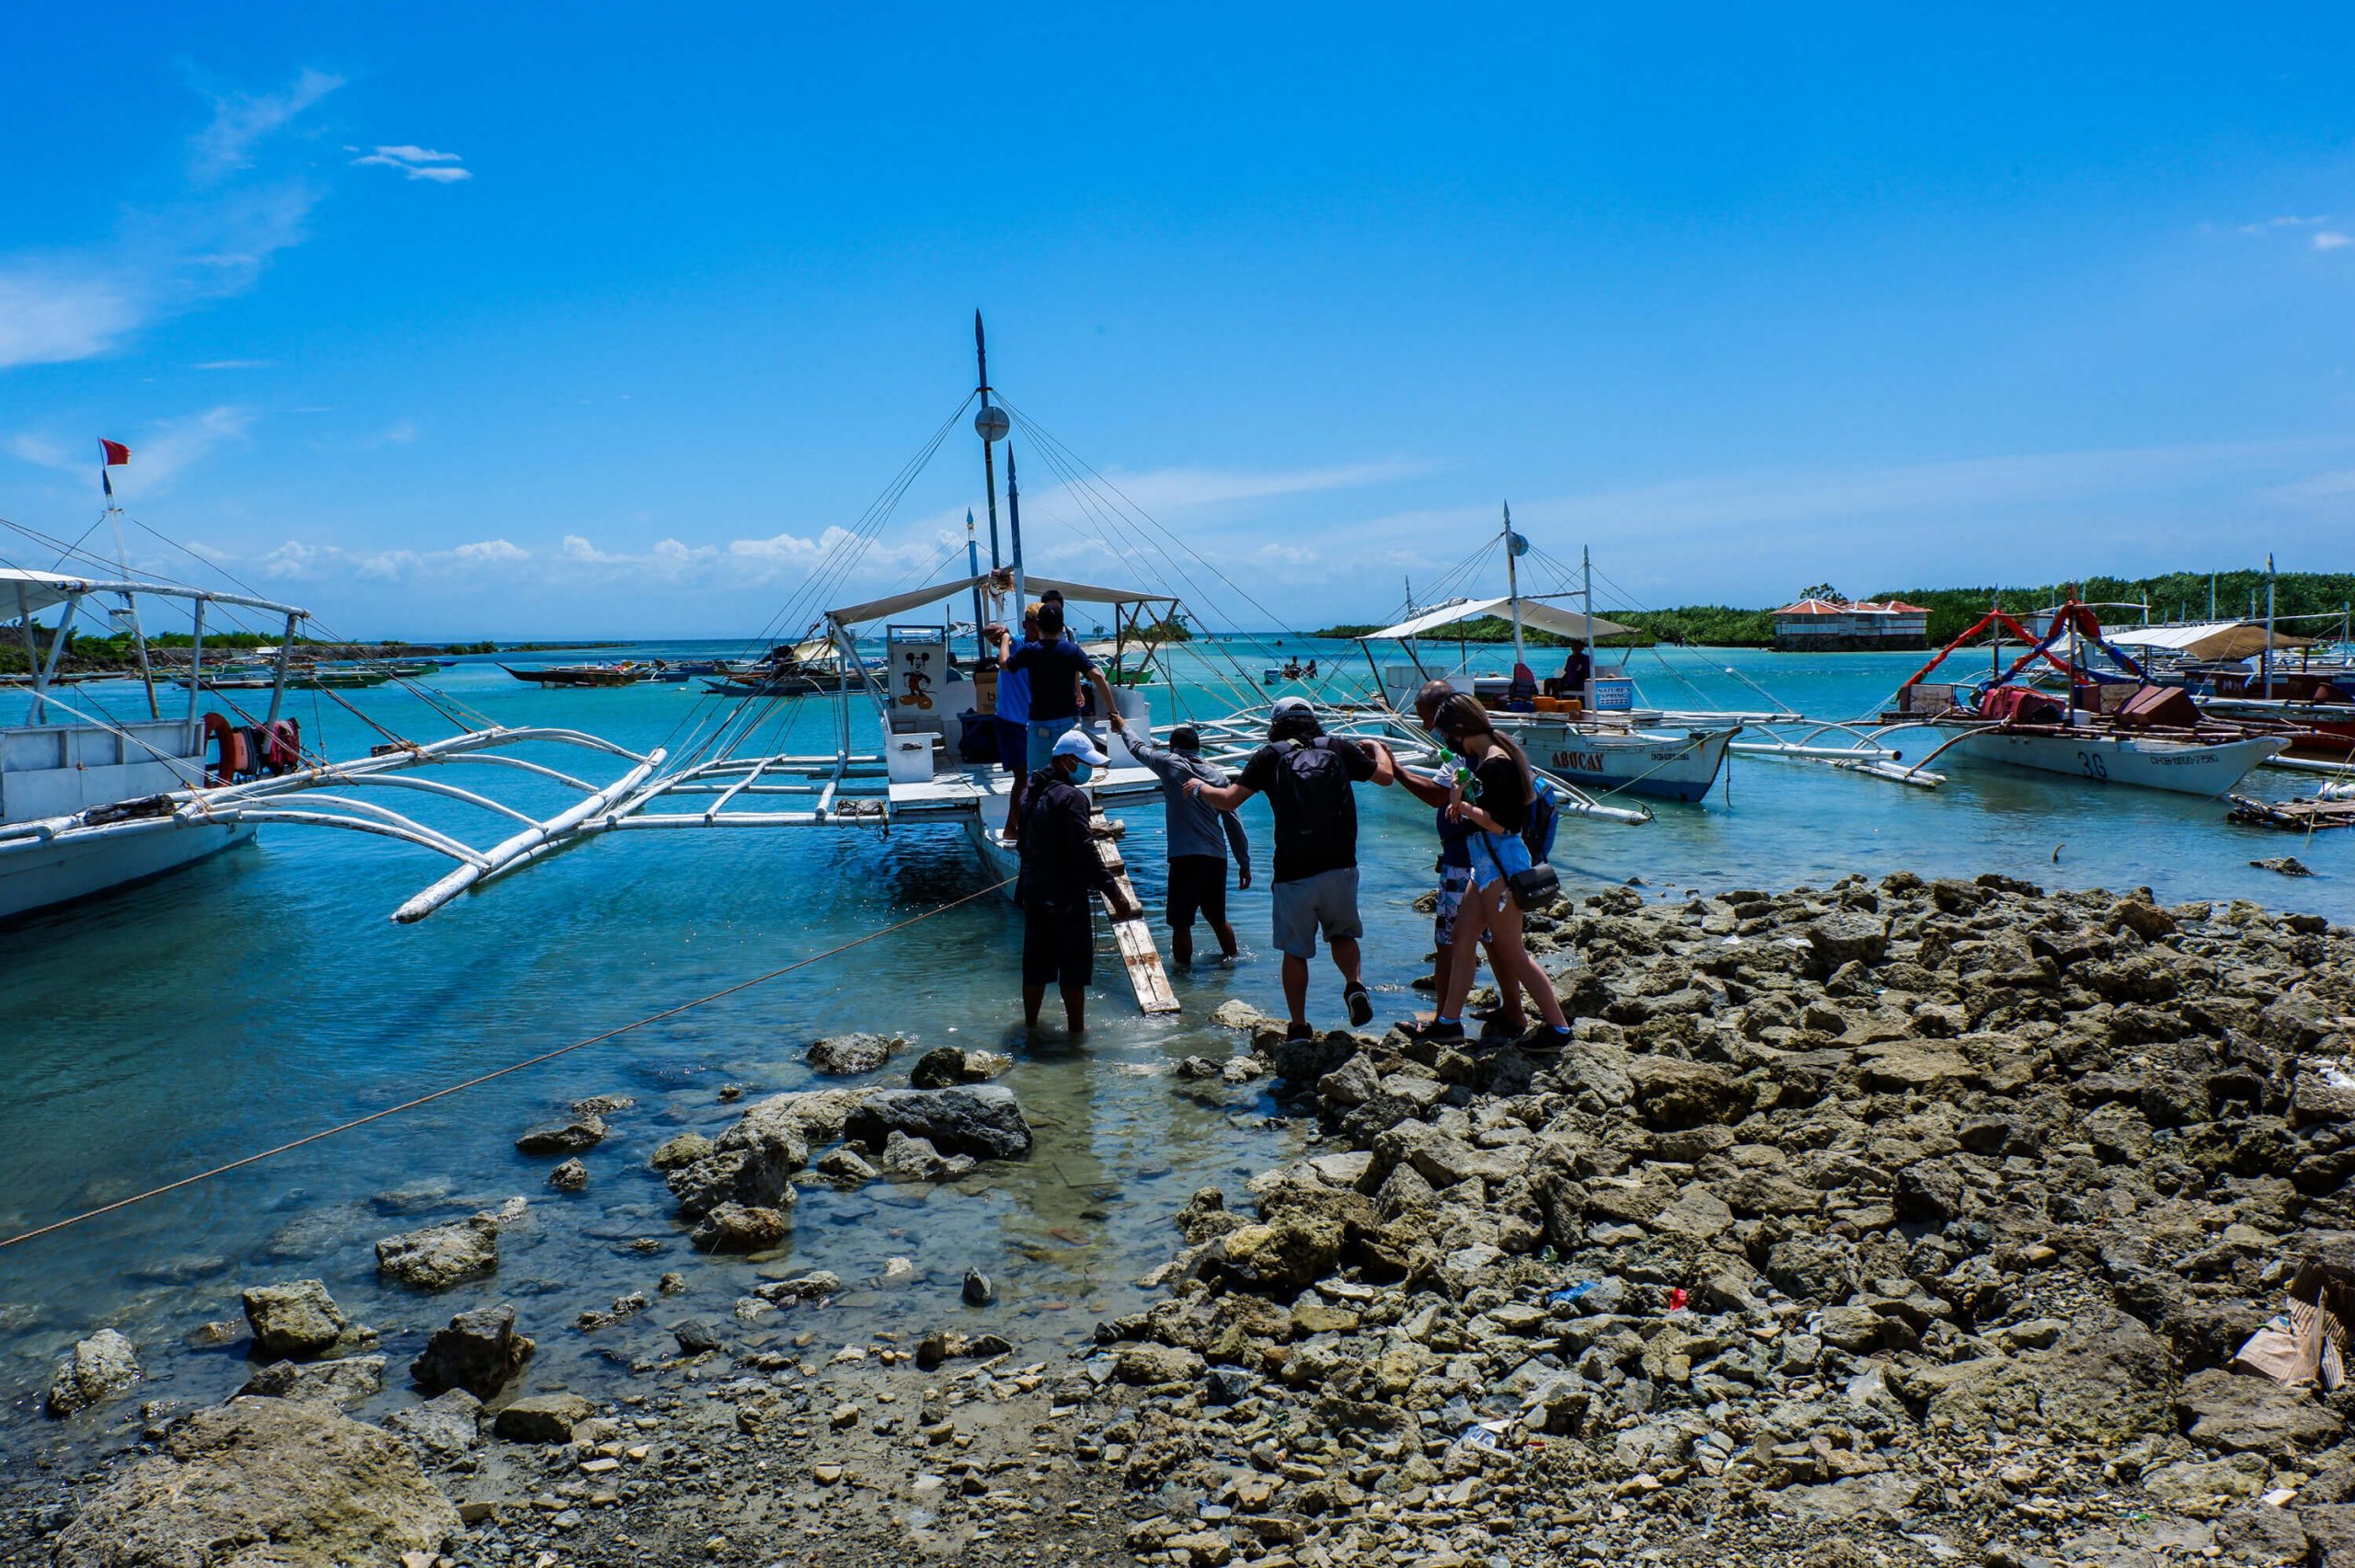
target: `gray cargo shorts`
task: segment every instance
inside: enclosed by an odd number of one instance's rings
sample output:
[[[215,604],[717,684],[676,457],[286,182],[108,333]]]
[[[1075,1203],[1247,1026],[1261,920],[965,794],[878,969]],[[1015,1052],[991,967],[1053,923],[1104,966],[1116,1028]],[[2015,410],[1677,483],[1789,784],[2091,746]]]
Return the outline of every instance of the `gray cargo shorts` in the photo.
[[[1352,865],[1293,881],[1272,884],[1273,945],[1288,956],[1307,958],[1315,956],[1319,930],[1327,943],[1361,938],[1363,929],[1358,908],[1360,870]]]

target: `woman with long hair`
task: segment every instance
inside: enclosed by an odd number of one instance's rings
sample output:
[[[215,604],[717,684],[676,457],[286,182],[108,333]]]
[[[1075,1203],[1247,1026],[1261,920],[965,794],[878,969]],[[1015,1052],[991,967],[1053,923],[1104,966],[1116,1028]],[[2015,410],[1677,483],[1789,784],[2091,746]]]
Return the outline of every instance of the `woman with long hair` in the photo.
[[[1464,759],[1446,808],[1452,818],[1473,828],[1471,883],[1455,926],[1445,990],[1433,1020],[1415,1032],[1426,1040],[1460,1041],[1465,1037],[1461,1013],[1476,970],[1484,922],[1490,936],[1490,956],[1500,987],[1518,983],[1528,995],[1545,1022],[1528,1042],[1538,1048],[1559,1049],[1571,1035],[1565,1014],[1549,979],[1527,952],[1522,933],[1522,912],[1512,899],[1508,877],[1534,864],[1521,833],[1535,794],[1534,776],[1525,753],[1513,738],[1496,730],[1479,701],[1460,692],[1442,702],[1431,721],[1432,732]]]

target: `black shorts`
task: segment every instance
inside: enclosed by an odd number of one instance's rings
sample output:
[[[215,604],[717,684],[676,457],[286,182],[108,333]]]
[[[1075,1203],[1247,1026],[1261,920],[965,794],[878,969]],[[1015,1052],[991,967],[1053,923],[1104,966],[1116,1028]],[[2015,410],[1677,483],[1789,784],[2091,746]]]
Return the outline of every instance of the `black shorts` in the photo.
[[[1227,861],[1223,856],[1191,854],[1170,857],[1167,864],[1167,898],[1169,924],[1179,932],[1190,928],[1198,914],[1215,923],[1226,920]]]
[[[1091,906],[1083,899],[1065,907],[1033,907],[1026,909],[1021,979],[1025,987],[1084,986],[1093,981],[1094,944]]]

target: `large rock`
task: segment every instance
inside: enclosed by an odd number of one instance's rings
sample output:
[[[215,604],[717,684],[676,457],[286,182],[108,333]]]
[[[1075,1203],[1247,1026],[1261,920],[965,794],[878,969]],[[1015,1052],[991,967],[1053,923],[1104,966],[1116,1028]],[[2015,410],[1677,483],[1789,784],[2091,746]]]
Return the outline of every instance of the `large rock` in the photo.
[[[592,1114],[543,1124],[527,1130],[514,1141],[518,1150],[528,1155],[574,1155],[592,1148],[605,1138],[608,1128],[601,1116]]]
[[[519,1399],[500,1412],[493,1425],[496,1436],[510,1441],[549,1444],[571,1441],[575,1428],[593,1415],[595,1408],[592,1401],[576,1394],[558,1392]]]
[[[2315,1402],[2307,1391],[2283,1388],[2259,1377],[2211,1368],[2186,1379],[2176,1396],[2176,1406],[2193,1442],[2228,1452],[2247,1452],[2280,1458],[2335,1442],[2344,1433],[2344,1421]]]
[[[281,1564],[391,1563],[407,1552],[436,1553],[462,1527],[454,1507],[431,1484],[408,1448],[392,1436],[315,1402],[241,1398],[197,1413],[168,1433],[161,1455],[141,1461],[97,1495],[56,1541],[52,1562],[59,1568],[270,1568]]]
[[[453,1388],[419,1405],[397,1411],[385,1418],[385,1426],[407,1439],[433,1460],[449,1460],[462,1456],[478,1445],[481,1402],[466,1390]]]
[[[445,1328],[435,1331],[409,1369],[414,1382],[430,1392],[460,1389],[479,1399],[491,1397],[521,1369],[535,1350],[534,1341],[515,1332],[515,1309],[503,1303],[455,1315]]]
[[[1828,975],[1846,963],[1878,964],[1885,955],[1888,944],[1888,928],[1879,918],[1852,910],[1831,913],[1809,924],[1806,935],[1817,972]]]
[[[1032,1134],[1011,1091],[1001,1086],[983,1085],[930,1090],[888,1090],[870,1094],[847,1116],[845,1135],[871,1146],[882,1146],[894,1129],[927,1140],[944,1154],[965,1153],[979,1158],[1002,1159],[1022,1154],[1032,1146]]]
[[[1628,1059],[1627,1072],[1637,1109],[1647,1123],[1659,1128],[1677,1128],[1737,1120],[1749,1108],[1753,1097],[1746,1085],[1720,1067],[1669,1057],[1643,1054]]]
[[[1246,1224],[1227,1233],[1219,1246],[1219,1259],[1223,1271],[1241,1284],[1263,1290],[1294,1292],[1331,1272],[1346,1234],[1338,1222],[1286,1216],[1269,1223]]]
[[[104,1329],[75,1345],[67,1359],[56,1370],[49,1389],[45,1407],[50,1416],[63,1418],[120,1396],[139,1381],[144,1373],[132,1343],[116,1330]]]
[[[810,1047],[807,1059],[814,1070],[832,1075],[859,1075],[879,1070],[907,1044],[903,1036],[866,1033],[856,1033],[820,1038]]]
[[[988,1082],[1012,1068],[1012,1059],[1000,1053],[944,1046],[927,1052],[916,1061],[911,1074],[912,1086],[919,1090],[944,1088]]]
[[[242,1293],[243,1309],[251,1331],[256,1351],[264,1358],[314,1357],[334,1347],[349,1327],[348,1320],[319,1279],[306,1279],[294,1282],[250,1288]]]
[[[335,1405],[355,1405],[384,1391],[386,1362],[384,1356],[367,1356],[316,1363],[274,1362],[257,1370],[239,1391],[240,1395],[299,1400]]]
[[[478,1215],[380,1240],[375,1246],[379,1273],[412,1288],[437,1291],[493,1274],[497,1270],[499,1222],[488,1215]]]
[[[703,1251],[727,1253],[754,1253],[771,1250],[783,1243],[788,1230],[786,1215],[773,1207],[724,1203],[706,1215],[692,1232],[693,1244]],[[789,1202],[792,1188],[784,1189]]]
[[[710,1152],[671,1171],[667,1180],[683,1217],[697,1219],[726,1202],[754,1207],[776,1207],[789,1203],[789,1176],[809,1165],[812,1145],[838,1138],[851,1111],[875,1091],[831,1090],[770,1096],[747,1107],[738,1120],[711,1147]]]

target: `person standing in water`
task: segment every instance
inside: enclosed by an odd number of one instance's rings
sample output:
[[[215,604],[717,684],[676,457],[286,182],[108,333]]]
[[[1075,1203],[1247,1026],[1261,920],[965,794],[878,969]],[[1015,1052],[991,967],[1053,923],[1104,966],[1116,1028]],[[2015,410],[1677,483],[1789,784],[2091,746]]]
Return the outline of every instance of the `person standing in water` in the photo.
[[[1001,765],[1013,778],[1003,836],[1010,841],[1018,838],[1028,772],[1028,694],[1030,676],[1028,670],[1008,668],[1012,647],[1004,627],[994,624],[987,630],[999,646],[999,670],[994,708],[995,734]],[[1035,643],[1038,636],[1038,607],[1034,604],[1024,611],[1021,647]]]
[[[1140,733],[1129,732],[1126,744],[1137,761],[1163,781],[1168,876],[1168,917],[1174,960],[1179,968],[1191,968],[1193,952],[1192,927],[1198,912],[1207,921],[1226,960],[1236,957],[1239,944],[1226,913],[1227,851],[1230,846],[1240,872],[1238,887],[1248,890],[1252,878],[1248,841],[1236,814],[1219,810],[1185,793],[1194,780],[1223,786],[1230,782],[1226,770],[1200,759],[1199,732],[1190,725],[1173,728],[1166,747]]]
[[[1352,785],[1366,782],[1387,786],[1396,779],[1396,760],[1383,742],[1326,736],[1306,699],[1289,695],[1273,704],[1268,742],[1250,757],[1238,782],[1218,787],[1195,780],[1182,787],[1214,808],[1234,811],[1257,794],[1268,794],[1274,822],[1273,941],[1282,954],[1282,984],[1289,1014],[1288,1038],[1313,1038],[1305,1011],[1310,968],[1320,930],[1345,983],[1342,1000],[1351,1025],[1361,1027],[1372,1021],[1373,1006],[1361,969],[1357,821]]]
[[[1473,841],[1479,833],[1478,828],[1450,814],[1454,794],[1453,780],[1418,773],[1402,765],[1398,770],[1398,784],[1418,800],[1435,810],[1440,850],[1436,866],[1439,882],[1434,910],[1433,994],[1438,1004],[1444,1008],[1455,960],[1453,948],[1457,921],[1472,880]],[[1519,985],[1499,966],[1493,933],[1485,921],[1480,941],[1487,947],[1501,1000],[1494,1016],[1509,1035],[1519,1036],[1527,1028]],[[1432,734],[1441,704],[1457,693],[1449,681],[1433,679],[1418,692],[1415,703],[1419,727]],[[1409,1020],[1406,1027],[1421,1027],[1420,1020]]]
[[[1534,864],[1520,834],[1537,794],[1531,766],[1517,742],[1496,729],[1477,699],[1459,692],[1438,704],[1433,732],[1469,763],[1470,777],[1454,784],[1446,811],[1452,819],[1477,830],[1470,844],[1471,865],[1467,888],[1455,925],[1447,986],[1432,1021],[1409,1032],[1420,1039],[1457,1043],[1466,1038],[1460,1014],[1476,967],[1483,917],[1492,940],[1491,957],[1500,989],[1516,982],[1527,992],[1545,1023],[1525,1043],[1531,1049],[1559,1050],[1571,1037],[1568,1021],[1548,978],[1528,954],[1522,937],[1522,911],[1512,900],[1509,876]]]
[[[1083,787],[1109,759],[1076,729],[1057,738],[1049,763],[1028,780],[1016,897],[1025,917],[1021,973],[1026,1025],[1036,1028],[1048,985],[1059,988],[1069,1030],[1074,1036],[1085,1031],[1086,988],[1092,981],[1094,955],[1093,897],[1099,892],[1114,901],[1116,919],[1135,912],[1121,906],[1117,879],[1097,853],[1091,826],[1094,806]]]

